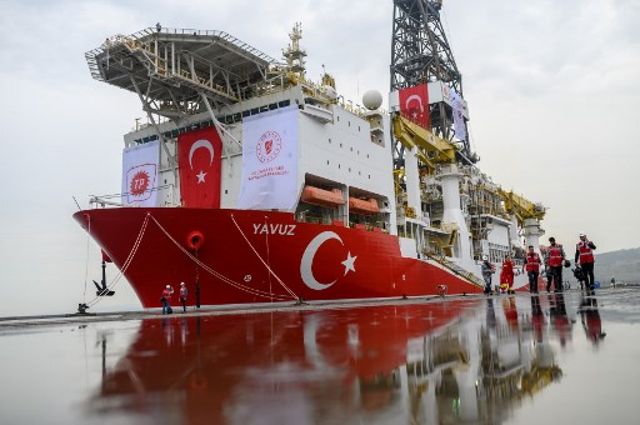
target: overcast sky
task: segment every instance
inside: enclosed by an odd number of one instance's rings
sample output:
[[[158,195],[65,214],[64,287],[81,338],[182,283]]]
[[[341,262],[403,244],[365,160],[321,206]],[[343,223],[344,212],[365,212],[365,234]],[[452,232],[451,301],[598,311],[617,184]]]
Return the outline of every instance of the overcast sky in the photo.
[[[90,79],[83,52],[98,47],[107,36],[134,32],[159,22],[164,26],[224,30],[278,59],[292,24],[301,20],[310,78],[319,78],[322,63],[336,77],[338,89],[346,97],[357,101],[368,88],[388,92],[392,9],[392,0],[272,0],[265,2],[252,0],[54,1],[1,0],[0,9],[0,121],[2,129],[0,232],[0,297],[4,298],[0,315],[71,311],[83,298],[88,239],[72,219],[74,195],[85,208],[89,194],[118,193],[120,186],[122,137],[143,114],[136,95]],[[472,145],[481,157],[480,167],[506,188],[512,188],[549,208],[543,227],[561,242],[572,246],[581,230],[588,233],[601,252],[640,246],[640,202],[638,194],[640,150],[640,0],[444,0],[443,19],[464,84],[464,95],[470,106]],[[117,296],[102,303],[101,309],[130,308],[140,305],[125,282],[117,287]],[[89,243],[89,278],[99,279],[98,249]]]

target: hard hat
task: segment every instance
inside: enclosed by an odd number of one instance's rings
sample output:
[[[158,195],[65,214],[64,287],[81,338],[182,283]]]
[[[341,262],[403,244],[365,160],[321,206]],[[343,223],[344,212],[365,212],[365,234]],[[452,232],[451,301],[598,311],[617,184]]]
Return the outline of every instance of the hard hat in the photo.
[[[166,289],[170,289],[171,287],[168,283],[166,286]]]
[[[586,233],[582,232],[578,235],[581,237],[586,237]]]
[[[487,260],[489,258],[485,255],[483,255],[482,258],[483,260]]]
[[[183,286],[186,284],[183,282],[182,281],[180,285]]]

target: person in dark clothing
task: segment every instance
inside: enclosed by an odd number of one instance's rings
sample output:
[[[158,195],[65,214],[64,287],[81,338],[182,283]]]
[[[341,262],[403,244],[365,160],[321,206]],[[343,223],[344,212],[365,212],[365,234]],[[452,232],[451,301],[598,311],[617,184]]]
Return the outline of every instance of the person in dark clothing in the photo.
[[[547,292],[550,292],[551,284],[552,280],[554,283],[554,288],[555,292],[560,292],[563,290],[562,281],[562,268],[565,261],[565,253],[561,244],[557,244],[554,237],[549,238],[550,245],[547,251],[548,255],[548,265],[550,269],[550,278],[547,282]]]
[[[495,266],[489,262],[487,256],[483,256],[483,261],[481,266],[481,270],[483,278],[485,282],[485,286],[484,293],[487,294],[491,294],[492,290],[491,284],[492,282],[492,275],[495,271]]]
[[[170,314],[172,313],[171,302],[171,297],[173,294],[173,288],[168,283],[162,293],[161,300],[160,300],[163,308],[162,313],[163,314]]]
[[[585,277],[585,284],[587,289],[594,289],[595,282],[594,275],[594,264],[595,260],[593,252],[596,248],[596,247],[592,241],[588,240],[586,234],[581,233],[579,242],[576,244],[575,259],[576,264],[579,262]]]
[[[541,262],[540,257],[534,250],[534,248],[531,244],[528,248],[528,251],[525,257],[525,270],[527,273],[529,281],[529,287],[531,293],[538,293],[538,283],[540,266]]]

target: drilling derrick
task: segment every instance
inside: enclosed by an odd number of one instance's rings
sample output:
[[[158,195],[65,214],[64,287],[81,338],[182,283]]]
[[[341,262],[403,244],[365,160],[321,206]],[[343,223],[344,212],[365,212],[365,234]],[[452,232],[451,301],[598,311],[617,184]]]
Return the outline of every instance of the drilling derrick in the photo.
[[[470,149],[466,120],[464,122],[464,132],[460,131],[456,136],[454,128],[452,97],[453,90],[463,99],[462,78],[455,61],[440,19],[442,0],[394,0],[392,47],[390,74],[390,91],[400,90],[429,82],[429,92],[434,91],[433,97],[430,93],[429,111],[431,128],[427,129],[435,135],[452,142],[458,147],[460,161],[467,164],[475,163],[477,159]],[[402,163],[404,149],[400,148],[396,151],[397,162]]]

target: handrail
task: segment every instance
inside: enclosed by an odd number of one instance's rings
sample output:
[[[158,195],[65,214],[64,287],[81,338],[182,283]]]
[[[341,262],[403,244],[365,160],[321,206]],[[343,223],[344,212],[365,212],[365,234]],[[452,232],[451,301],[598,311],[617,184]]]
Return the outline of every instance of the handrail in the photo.
[[[122,197],[130,195],[130,192],[125,192],[121,193],[101,195],[90,195],[89,200],[89,204],[95,208],[108,206],[119,207],[124,207],[125,205],[121,202],[115,201],[115,199],[122,199]],[[174,191],[175,185],[171,184],[166,184],[168,185],[163,185],[153,188],[145,190],[145,193],[156,192],[162,189],[170,189]],[[179,204],[170,204],[173,206],[177,206]]]

